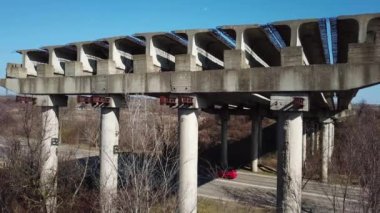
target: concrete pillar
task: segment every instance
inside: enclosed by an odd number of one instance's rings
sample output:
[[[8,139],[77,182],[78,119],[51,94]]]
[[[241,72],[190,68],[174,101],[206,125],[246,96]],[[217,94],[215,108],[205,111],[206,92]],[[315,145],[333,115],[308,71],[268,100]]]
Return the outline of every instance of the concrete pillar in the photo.
[[[329,157],[329,153],[330,133],[330,127],[331,119],[325,119],[327,120],[323,121],[322,134],[322,139],[321,156],[322,162],[321,167],[322,165],[321,172],[321,181],[325,183],[328,182],[328,171]]]
[[[316,129],[315,138],[316,136],[315,143],[315,149],[317,153],[320,153],[320,130],[319,123],[316,122],[315,125],[315,131]]]
[[[184,213],[197,212],[197,184],[198,150],[198,126],[197,109],[178,109],[179,121],[179,132],[180,148],[179,191],[179,212]]]
[[[252,172],[258,172],[258,159],[259,157],[258,152],[260,136],[260,132],[262,131],[261,120],[261,115],[260,117],[259,113],[256,112],[252,114],[251,137],[251,168]]]
[[[100,203],[102,212],[116,212],[115,204],[112,202],[117,195],[118,164],[118,154],[114,152],[114,146],[118,145],[119,141],[119,108],[115,108],[103,107],[101,110],[101,139],[100,162]]]
[[[316,155],[315,154],[315,131],[316,131],[313,121],[311,124],[311,129],[310,144],[310,151],[312,156]]]
[[[302,134],[303,120],[301,112],[280,112],[278,117],[277,126],[278,165],[277,168],[277,212],[301,212],[302,177]]]
[[[228,123],[229,117],[227,113],[228,112],[222,112],[221,117],[221,156],[220,154],[221,160],[221,165],[222,169],[227,169],[228,167]]]
[[[303,122],[302,144],[302,162],[305,167],[305,164],[307,156],[307,135],[306,126],[306,122]]]
[[[328,151],[329,155],[329,162],[331,162],[332,155],[334,150],[334,134],[335,126],[333,122],[332,121],[329,125],[329,153]]]
[[[41,192],[44,197],[46,210],[49,213],[56,212],[57,198],[57,170],[58,166],[57,149],[59,142],[59,125],[58,114],[59,108],[56,106],[42,106],[42,125],[43,129],[41,149],[41,172],[40,176]]]
[[[259,134],[258,139],[258,163],[261,163],[261,157],[263,154],[263,146],[262,142],[263,132],[262,123],[263,119],[263,115],[260,114],[259,118],[260,122],[260,126],[258,134]]]

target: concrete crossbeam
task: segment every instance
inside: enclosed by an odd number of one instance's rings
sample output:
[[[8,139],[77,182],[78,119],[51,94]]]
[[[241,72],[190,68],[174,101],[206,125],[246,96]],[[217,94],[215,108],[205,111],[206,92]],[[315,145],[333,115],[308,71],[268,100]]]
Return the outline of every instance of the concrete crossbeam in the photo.
[[[292,92],[307,91],[311,92],[330,91],[340,91],[363,88],[380,83],[380,64],[376,63],[369,64],[347,64],[325,65],[301,66],[287,67],[255,68],[243,70],[219,70],[200,72],[172,72],[137,74],[121,74],[101,76],[60,77],[42,78],[10,79],[1,79],[0,85],[17,93],[30,94],[121,94],[129,93],[130,94],[154,93],[158,94],[163,93],[176,93],[175,88],[170,85],[180,84],[176,80],[185,81],[192,87],[187,88],[186,93],[206,93],[229,92],[270,92],[285,91]],[[269,81],[262,79],[271,79]]]
[[[195,61],[196,65],[202,67],[203,70],[219,69],[224,67],[223,55],[224,50],[231,49],[227,45],[220,41],[210,30],[206,29],[198,29],[196,30],[185,30],[175,31],[176,34],[186,37],[188,41],[187,54],[195,57]]]

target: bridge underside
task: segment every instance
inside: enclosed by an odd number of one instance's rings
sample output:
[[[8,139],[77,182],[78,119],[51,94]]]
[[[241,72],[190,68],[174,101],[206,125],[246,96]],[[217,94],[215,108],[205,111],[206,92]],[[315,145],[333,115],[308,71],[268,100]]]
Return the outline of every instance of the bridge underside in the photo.
[[[322,181],[328,182],[328,163],[331,158],[334,130],[334,115],[348,109],[352,99],[360,89],[380,83],[380,14],[366,14],[331,18],[299,20],[276,22],[264,25],[240,25],[224,26],[213,29],[187,30],[152,33],[139,33],[132,36],[113,37],[90,41],[18,51],[22,56],[23,64],[8,64],[6,79],[0,79],[0,85],[19,94],[35,96],[37,104],[44,107],[46,115],[58,121],[58,107],[67,105],[67,95],[98,95],[97,100],[107,100],[107,105],[102,105],[101,151],[104,155],[101,162],[100,187],[102,210],[109,213],[114,207],[112,197],[117,194],[117,153],[113,150],[118,143],[119,122],[118,115],[125,95],[145,95],[160,98],[164,104],[178,108],[179,122],[180,166],[179,183],[179,212],[196,212],[197,197],[198,133],[198,110],[219,114],[222,118],[222,163],[227,167],[227,128],[228,114],[246,114],[252,117],[252,169],[257,170],[257,153],[261,132],[261,120],[263,116],[277,118],[278,171],[277,200],[278,212],[301,212],[301,206],[303,146],[306,147],[306,119],[322,127],[321,152]],[[53,144],[49,141],[59,141],[59,135],[55,132],[46,139],[46,156],[56,163],[55,152],[57,143]],[[59,122],[50,122],[47,127],[59,131]],[[56,169],[55,163],[44,166],[45,171]],[[45,205],[54,205],[54,195],[53,200]],[[42,179],[48,177],[42,172]],[[110,176],[113,181],[106,181]]]

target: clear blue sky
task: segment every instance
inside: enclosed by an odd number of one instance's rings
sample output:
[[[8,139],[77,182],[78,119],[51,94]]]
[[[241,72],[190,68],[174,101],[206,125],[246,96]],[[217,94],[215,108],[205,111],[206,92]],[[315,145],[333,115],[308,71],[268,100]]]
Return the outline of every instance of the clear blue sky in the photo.
[[[310,18],[330,17],[342,15],[380,12],[380,0],[316,0],[312,1],[306,0],[263,0],[259,1],[253,0],[213,0],[170,0],[157,1],[139,0],[134,1],[124,0],[107,1],[103,0],[1,0],[0,15],[0,77],[4,78],[6,62],[21,62],[21,57],[14,51],[20,49],[37,48],[41,46],[60,44],[76,41],[96,39],[104,37],[154,31],[166,31],[189,28],[209,28],[221,25],[255,23],[261,24],[280,20]],[[380,104],[380,85],[360,91],[354,101],[365,100],[369,103],[375,103]]]

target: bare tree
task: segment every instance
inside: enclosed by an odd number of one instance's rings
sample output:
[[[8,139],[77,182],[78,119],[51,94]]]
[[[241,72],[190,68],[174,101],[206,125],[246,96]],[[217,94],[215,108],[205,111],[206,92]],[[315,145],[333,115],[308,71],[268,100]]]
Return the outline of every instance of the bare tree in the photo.
[[[127,110],[122,113],[121,136],[122,140],[121,144],[125,144],[124,153],[119,157],[121,186],[118,197],[119,210],[123,212],[148,212],[154,210],[162,212],[172,211],[175,207],[175,197],[174,195],[177,184],[178,160],[178,148],[176,144],[177,120],[176,116],[168,110],[154,104],[149,99],[143,98],[137,98],[131,100],[128,104]]]

